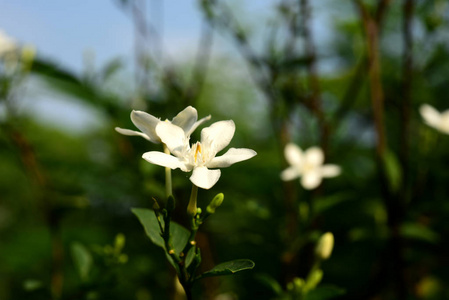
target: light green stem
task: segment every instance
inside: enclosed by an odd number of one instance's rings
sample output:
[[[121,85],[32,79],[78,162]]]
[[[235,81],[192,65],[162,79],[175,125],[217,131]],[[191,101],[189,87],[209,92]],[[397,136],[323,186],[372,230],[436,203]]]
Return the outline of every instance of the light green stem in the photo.
[[[196,215],[197,211],[197,203],[198,187],[194,184],[192,184],[192,189],[190,198],[189,203],[187,208],[187,212],[189,216],[193,217]]]
[[[167,167],[165,167],[165,171],[166,189],[166,195],[167,199],[171,194],[172,196],[172,184],[171,169]],[[169,150],[165,144],[163,144],[164,153],[169,154],[170,154]]]

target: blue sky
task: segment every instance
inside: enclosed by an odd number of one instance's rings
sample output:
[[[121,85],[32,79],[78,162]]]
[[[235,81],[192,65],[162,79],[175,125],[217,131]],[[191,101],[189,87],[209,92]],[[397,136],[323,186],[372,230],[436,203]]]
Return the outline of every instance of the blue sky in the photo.
[[[121,57],[132,67],[134,37],[132,22],[129,16],[121,11],[114,0],[13,0],[0,0],[0,29],[22,44],[30,44],[36,47],[39,55],[52,60],[77,72],[83,71],[83,53],[95,53],[95,64],[98,68],[111,59]],[[146,0],[147,17],[155,28],[162,33],[164,50],[169,56],[188,60],[190,55],[194,55],[198,42],[202,18],[195,0]],[[82,130],[94,124],[95,116],[86,108],[71,101],[47,92],[42,95],[32,95],[32,99],[27,99],[23,106],[28,113],[33,113],[42,121],[52,124],[57,124],[69,129]],[[249,0],[243,1],[229,0],[237,11],[237,16],[243,18],[257,30],[263,29],[265,22],[259,25],[259,20],[269,18],[273,13],[272,8],[279,1],[271,0]],[[231,42],[220,34],[215,34],[213,54],[235,55],[235,50]],[[323,10],[315,9],[316,16],[315,23],[320,25],[315,27],[317,39],[326,40],[325,24],[329,20],[320,15]],[[324,6],[331,0],[322,0],[313,4]]]
[[[51,58],[78,71],[82,68],[83,60],[83,53],[87,51],[94,52],[99,65],[114,57],[131,57],[133,50],[133,31],[131,19],[122,11],[118,7],[114,0],[105,0],[84,1],[76,0],[16,0],[12,1],[0,0],[0,27],[9,35],[22,43],[35,45],[41,55]],[[162,32],[165,47],[167,51],[174,52],[178,49],[196,47],[201,21],[201,16],[197,8],[196,1],[190,0],[155,0],[147,2],[147,15],[155,28]],[[251,10],[254,16],[268,9],[277,1],[261,0],[244,1],[244,6]]]

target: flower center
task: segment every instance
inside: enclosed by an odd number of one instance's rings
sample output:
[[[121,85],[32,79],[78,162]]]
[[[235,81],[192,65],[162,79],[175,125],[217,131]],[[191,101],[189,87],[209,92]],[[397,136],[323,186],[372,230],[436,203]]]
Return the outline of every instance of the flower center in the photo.
[[[191,149],[190,150],[190,157],[189,159],[191,164],[195,166],[203,166],[207,162],[209,158],[207,149],[199,142],[198,142],[194,144],[193,144]]]
[[[202,144],[198,143],[195,145],[197,146],[195,150],[194,159],[195,163],[197,163],[198,157],[199,154],[201,160],[202,158],[201,145]]]

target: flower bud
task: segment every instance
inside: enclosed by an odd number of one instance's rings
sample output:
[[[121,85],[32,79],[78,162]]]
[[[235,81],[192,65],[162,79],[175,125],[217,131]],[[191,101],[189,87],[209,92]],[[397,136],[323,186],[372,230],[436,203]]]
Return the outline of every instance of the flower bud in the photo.
[[[169,196],[168,196],[166,208],[168,212],[172,212],[175,208],[176,204],[175,198],[171,195]]]
[[[207,211],[210,215],[211,214],[215,213],[216,208],[218,208],[222,203],[224,199],[224,194],[222,193],[220,193],[215,196],[207,207]]]
[[[325,260],[329,258],[333,249],[334,243],[334,237],[332,233],[331,232],[327,232],[320,237],[316,246],[315,251],[316,256],[322,260]]]
[[[122,250],[125,245],[125,243],[126,239],[124,234],[120,233],[116,235],[115,240],[115,248],[119,253]]]

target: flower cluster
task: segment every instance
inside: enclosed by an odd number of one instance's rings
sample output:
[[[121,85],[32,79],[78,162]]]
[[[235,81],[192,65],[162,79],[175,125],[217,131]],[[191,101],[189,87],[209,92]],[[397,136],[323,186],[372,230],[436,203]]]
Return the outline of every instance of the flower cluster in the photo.
[[[180,169],[185,172],[193,171],[190,180],[197,186],[204,189],[209,189],[214,186],[220,177],[221,171],[216,168],[225,168],[235,163],[249,159],[257,154],[254,150],[242,148],[230,148],[223,156],[215,156],[229,144],[235,132],[235,125],[232,120],[216,122],[209,127],[205,128],[201,131],[201,141],[190,145],[190,136],[195,129],[206,121],[210,119],[210,115],[198,121],[197,112],[195,108],[189,106],[181,112],[171,121],[162,121],[144,112],[134,110],[131,114],[131,118],[136,127],[142,131],[140,132],[120,128],[116,128],[117,132],[127,135],[135,135],[140,136],[152,142],[165,144],[172,155],[157,151],[152,151],[144,153],[142,157],[149,162],[158,165],[172,169]]]

